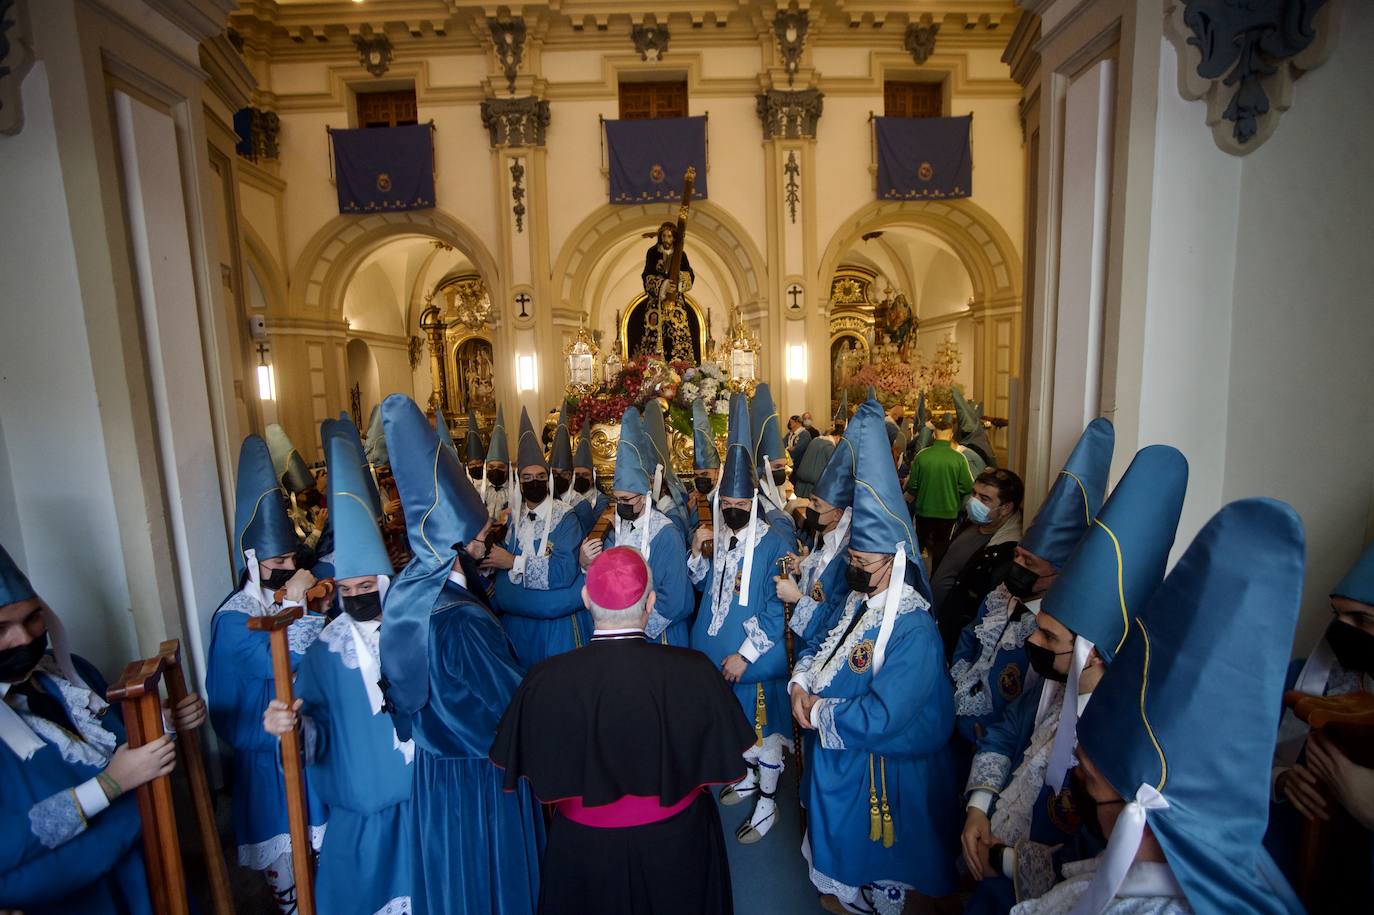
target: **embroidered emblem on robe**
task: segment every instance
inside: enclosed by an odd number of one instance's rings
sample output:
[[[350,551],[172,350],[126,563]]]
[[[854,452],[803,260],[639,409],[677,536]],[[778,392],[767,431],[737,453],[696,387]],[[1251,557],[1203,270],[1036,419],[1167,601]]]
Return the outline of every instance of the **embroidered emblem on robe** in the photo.
[[[822,587],[821,582],[818,580],[812,587],[810,595],[811,599],[817,603],[824,603],[825,597]]]
[[[1001,697],[1005,700],[1015,699],[1021,693],[1022,685],[1022,678],[1020,669],[1015,664],[1008,664],[1000,673],[998,679],[998,686]]]
[[[554,549],[554,545],[551,540],[546,542],[544,550],[544,556],[548,557],[553,555]]]
[[[1056,793],[1050,792],[1046,800],[1047,812],[1050,820],[1059,831],[1070,834],[1076,832],[1081,824],[1081,819],[1073,804],[1071,791],[1065,790]]]
[[[734,590],[735,594],[739,594],[741,592],[742,580],[742,570],[736,572],[734,583]]]
[[[851,671],[857,674],[861,674],[867,671],[871,665],[874,645],[872,639],[866,639],[853,647],[847,663]]]

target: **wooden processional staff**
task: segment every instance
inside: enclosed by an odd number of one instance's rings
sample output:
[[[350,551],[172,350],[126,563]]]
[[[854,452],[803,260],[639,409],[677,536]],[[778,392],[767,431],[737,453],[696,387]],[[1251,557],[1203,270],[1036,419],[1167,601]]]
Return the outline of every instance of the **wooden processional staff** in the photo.
[[[795,667],[795,649],[793,633],[791,626],[791,618],[796,604],[784,603],[784,644],[786,660],[789,676]],[[794,715],[790,715],[790,708],[789,715],[792,719],[792,729],[794,740],[794,753],[797,769],[798,784],[801,784],[804,770],[804,759],[801,729]],[[780,574],[784,577],[791,577],[792,556],[784,556],[778,560]],[[799,821],[803,837],[806,833],[807,819],[807,809],[802,806]]]
[[[296,893],[297,912],[301,915],[314,915],[313,874],[313,855],[307,811],[300,737],[298,731],[293,730],[281,736],[280,740]],[[277,614],[251,618],[247,624],[249,629],[269,633],[276,693],[275,698],[290,708],[294,705],[293,674],[291,670],[287,630],[290,624],[304,615],[304,608],[299,606],[284,609]]]

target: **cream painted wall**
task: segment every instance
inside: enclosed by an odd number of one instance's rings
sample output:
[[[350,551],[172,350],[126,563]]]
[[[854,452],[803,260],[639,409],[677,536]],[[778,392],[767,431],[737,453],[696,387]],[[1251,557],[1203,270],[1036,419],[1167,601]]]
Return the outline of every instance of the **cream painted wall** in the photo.
[[[136,654],[137,646],[125,573],[121,531],[116,518],[90,350],[97,344],[88,334],[68,213],[80,211],[80,203],[68,200],[60,168],[46,64],[39,60],[25,78],[22,89],[26,125],[20,135],[3,138],[5,168],[0,169],[0,195],[24,220],[8,222],[0,249],[0,275],[5,276],[6,333],[0,335],[0,415],[11,488],[0,500],[14,509],[4,528],[6,535],[23,538],[4,543],[40,595],[56,610],[73,634],[74,648],[109,674]]]

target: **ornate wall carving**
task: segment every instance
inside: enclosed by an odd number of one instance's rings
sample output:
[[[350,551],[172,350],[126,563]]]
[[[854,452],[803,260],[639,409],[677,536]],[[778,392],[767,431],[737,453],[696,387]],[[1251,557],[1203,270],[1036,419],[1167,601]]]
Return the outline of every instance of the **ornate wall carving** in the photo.
[[[916,64],[924,65],[934,51],[937,37],[940,28],[940,24],[910,23],[907,28],[904,38],[904,47],[909,52]]]
[[[550,121],[550,107],[548,102],[535,96],[526,96],[517,98],[490,98],[483,100],[480,111],[483,126],[489,130],[491,147],[544,147],[546,130]]]
[[[774,19],[774,34],[777,41],[784,68],[788,75],[788,82],[790,87],[799,68],[808,28],[807,12],[800,10],[779,10]]]
[[[1207,122],[1220,149],[1241,156],[1261,146],[1277,127],[1280,115],[1292,105],[1296,78],[1323,62],[1334,46],[1339,0],[1251,0],[1242,4],[1231,0],[1167,0],[1166,33],[1177,51],[1179,92],[1187,100],[1206,100]]]
[[[394,55],[394,49],[388,37],[383,33],[378,32],[367,36],[361,35],[353,35],[353,42],[358,52],[360,64],[374,77],[380,77],[388,71]]]
[[[504,23],[494,18],[489,18],[488,23],[497,60],[508,83],[509,90],[514,93],[519,67],[523,59],[526,26],[523,18],[517,17]]]
[[[666,26],[660,25],[633,25],[631,32],[631,38],[635,49],[639,54],[642,61],[658,61],[667,53],[670,34]]]
[[[756,111],[762,123],[764,139],[815,139],[818,121],[822,113],[824,94],[816,89],[794,91],[771,89],[756,96]]]

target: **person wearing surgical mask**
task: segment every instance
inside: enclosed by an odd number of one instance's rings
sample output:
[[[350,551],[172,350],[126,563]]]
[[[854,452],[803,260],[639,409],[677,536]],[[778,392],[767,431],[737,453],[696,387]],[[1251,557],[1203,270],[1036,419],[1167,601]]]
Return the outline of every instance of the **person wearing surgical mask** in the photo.
[[[985,596],[1002,581],[1011,565],[1015,546],[1022,534],[1021,506],[1024,498],[1024,487],[1019,476],[1010,470],[994,468],[985,471],[975,480],[973,491],[966,500],[962,515],[943,559],[932,575],[933,602],[947,656],[952,652],[960,631],[973,617]]]

